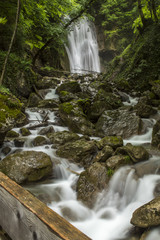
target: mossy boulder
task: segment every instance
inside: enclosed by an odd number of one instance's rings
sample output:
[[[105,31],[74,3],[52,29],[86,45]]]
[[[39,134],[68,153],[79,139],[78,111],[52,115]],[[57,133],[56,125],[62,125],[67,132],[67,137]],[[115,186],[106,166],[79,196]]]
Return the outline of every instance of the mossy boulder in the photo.
[[[146,93],[147,96],[144,96],[140,98],[138,102],[134,107],[134,111],[135,111],[137,116],[139,116],[143,118],[148,118],[152,115],[157,113],[157,110],[151,106],[152,100],[151,92],[150,95],[148,92],[148,94]]]
[[[155,226],[159,226],[160,224],[160,196],[159,196],[148,203],[142,206],[136,210],[134,212],[132,216],[131,222],[132,224],[141,228],[149,228]]]
[[[49,138],[50,142],[51,143],[57,146],[59,145],[63,145],[68,142],[76,141],[77,140],[81,138],[75,133],[67,131],[63,131],[61,132],[48,133],[47,136]]]
[[[36,87],[39,89],[44,89],[53,88],[57,87],[57,86],[60,82],[61,80],[58,78],[54,77],[50,77],[46,76],[47,77],[43,77],[43,78],[38,80],[36,83]]]
[[[66,102],[68,102],[74,99],[77,99],[77,96],[74,94],[70,92],[66,91],[60,91],[59,94],[60,101],[63,103]]]
[[[61,146],[57,149],[56,153],[59,157],[63,157],[69,159],[69,160],[77,163],[81,166],[87,167],[91,165],[93,163],[93,159],[95,156],[97,152],[97,147],[94,141],[89,141],[82,138],[82,139],[74,141],[75,142],[69,142]]]
[[[31,133],[29,129],[25,128],[21,128],[20,131],[22,135],[23,136],[27,136],[31,135]]]
[[[11,130],[7,132],[6,135],[7,138],[15,138],[19,137],[19,133],[18,133],[13,130]]]
[[[93,161],[96,162],[104,162],[113,155],[114,151],[113,148],[107,145],[105,146],[104,147],[101,151],[100,150],[94,159]]]
[[[116,154],[128,155],[133,162],[135,163],[148,160],[149,158],[149,154],[146,149],[142,146],[134,146],[130,143],[126,144],[128,145],[118,148],[117,149],[115,153]]]
[[[57,87],[56,92],[57,93],[59,94],[61,91],[66,91],[72,93],[76,93],[81,92],[81,89],[79,84],[78,81],[68,81],[61,84],[61,85]]]
[[[101,192],[107,185],[108,181],[107,170],[104,166],[97,162],[93,164],[83,172],[81,173],[77,183],[77,198],[90,208],[92,208],[93,207],[95,203],[99,192]]]
[[[23,152],[15,153],[8,156],[1,161],[0,162],[0,171],[2,172],[15,181],[19,184],[26,182],[32,182],[37,181],[47,176],[51,173],[52,169],[52,162],[49,156],[46,154],[42,152],[30,151],[25,151]]]
[[[160,100],[160,80],[156,80],[152,82],[151,81],[152,87],[152,91]]]
[[[34,139],[32,142],[33,146],[42,146],[48,144],[48,140],[43,136],[38,136],[35,138]]]
[[[101,139],[101,140],[96,142],[97,145],[99,149],[103,149],[106,145],[111,147],[115,150],[116,148],[124,146],[123,145],[123,140],[121,136],[107,136]]]
[[[59,111],[60,117],[62,120],[69,128],[71,130],[74,132],[80,133],[91,136],[92,135],[94,135],[94,125],[88,120],[86,115],[84,112],[84,108],[83,103],[84,105],[84,100],[80,100],[74,101],[76,100],[64,103],[63,103],[59,105]]]
[[[27,122],[27,120],[26,116],[23,112],[24,108],[22,104],[16,97],[9,93],[5,92],[0,92],[0,145],[2,144],[5,137],[6,133],[10,130],[15,126],[20,126],[25,123]]]
[[[42,99],[35,93],[31,93],[29,97],[27,106],[30,107],[37,107],[39,103],[39,101]]]
[[[131,136],[140,134],[142,127],[142,119],[141,121],[140,117],[137,116],[136,117],[134,112],[128,110],[128,109],[123,108],[121,109],[106,111],[103,113],[96,124],[96,127],[97,135],[101,137],[112,135],[118,135],[123,137],[124,138],[130,138]]]
[[[128,155],[124,156],[126,155],[115,155],[111,157],[106,160],[106,165],[107,169],[116,170],[121,167],[127,165],[132,164],[132,162],[129,156]]]

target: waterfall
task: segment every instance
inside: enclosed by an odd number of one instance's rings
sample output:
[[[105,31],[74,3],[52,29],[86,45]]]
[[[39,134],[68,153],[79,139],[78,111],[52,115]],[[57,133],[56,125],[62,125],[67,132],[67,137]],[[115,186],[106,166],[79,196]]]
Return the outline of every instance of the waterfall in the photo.
[[[84,18],[77,24],[73,26],[73,29],[69,32],[68,37],[68,46],[66,46],[65,45],[68,56],[70,64],[70,69],[71,73],[83,73],[83,74],[91,72],[100,72],[100,62],[98,52],[98,46],[96,33],[94,24],[90,22],[87,18]]]

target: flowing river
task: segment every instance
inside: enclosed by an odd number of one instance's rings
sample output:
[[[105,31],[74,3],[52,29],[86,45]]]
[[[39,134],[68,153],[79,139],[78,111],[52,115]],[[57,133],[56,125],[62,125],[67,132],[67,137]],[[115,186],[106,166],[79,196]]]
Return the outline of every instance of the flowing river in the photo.
[[[55,153],[56,150],[51,147],[51,145],[47,145],[33,148],[32,141],[38,134],[42,127],[31,131],[32,134],[26,138],[24,147],[19,149],[26,150],[42,151],[51,156],[51,158],[57,161],[55,174],[54,178],[48,180],[37,184],[31,184],[25,187],[35,195],[44,201],[51,208],[69,221],[79,229],[94,240],[107,240],[128,239],[127,234],[132,227],[130,223],[131,216],[135,209],[154,198],[153,192],[158,181],[160,181],[160,175],[154,173],[155,171],[141,176],[140,178],[135,178],[135,170],[138,166],[148,164],[157,164],[157,169],[159,166],[159,157],[155,156],[152,156],[149,161],[140,163],[133,166],[122,167],[115,173],[109,183],[109,187],[98,196],[97,201],[93,209],[89,209],[77,200],[75,186],[78,176],[70,171],[72,170],[79,173],[84,170],[78,167],[77,165],[69,162],[65,159],[58,158]],[[42,120],[44,115],[47,113],[49,118],[48,123],[54,127],[55,131],[61,131],[68,130],[68,128],[60,126],[56,124],[56,115],[48,109],[44,110],[34,108],[32,109],[27,109],[26,112],[29,116],[29,123],[25,127],[36,124],[38,121]],[[155,119],[144,119],[144,121],[149,121],[147,134],[139,136],[134,136],[133,138],[124,140],[125,145],[128,141],[134,145],[147,144],[151,142],[151,138],[152,128],[155,122]],[[146,240],[154,240],[160,238],[159,229],[152,231]],[[59,98],[55,93],[55,89],[50,89],[48,94],[44,97],[47,99]],[[5,142],[3,147],[6,146],[10,146],[13,152],[17,149],[12,142]],[[136,104],[136,99],[131,100],[129,104]],[[19,128],[14,128],[15,131],[19,132]],[[4,155],[1,153],[2,159]]]

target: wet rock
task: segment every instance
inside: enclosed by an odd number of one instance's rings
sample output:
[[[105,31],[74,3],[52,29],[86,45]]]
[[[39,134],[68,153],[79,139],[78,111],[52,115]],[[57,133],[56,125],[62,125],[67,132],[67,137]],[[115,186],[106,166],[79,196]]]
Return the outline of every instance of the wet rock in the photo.
[[[132,216],[131,223],[136,226],[143,228],[147,228],[149,227],[156,226],[160,225],[160,197],[157,197],[148,203],[142,206],[135,211]]]
[[[160,80],[159,80],[152,82],[152,89],[151,89],[154,94],[159,98],[160,98]]]
[[[41,98],[36,94],[34,93],[31,93],[28,100],[28,105],[27,103],[28,107],[37,107],[39,103],[40,100],[41,102]]]
[[[67,131],[63,131],[61,132],[56,132],[47,134],[47,136],[50,140],[51,143],[57,145],[63,145],[68,142],[76,141],[77,140],[81,138],[75,133],[74,133]]]
[[[146,149],[142,146],[133,146],[132,144],[128,143],[127,145],[119,148],[118,147],[115,153],[116,154],[128,155],[134,163],[140,162],[141,161],[145,161],[149,159],[149,154]]]
[[[43,100],[39,101],[38,108],[58,108],[59,104],[59,101],[58,100],[50,99],[46,99],[48,100]]]
[[[148,118],[152,115],[157,113],[157,110],[155,109],[150,105],[144,102],[148,102],[147,101],[147,100],[145,101],[144,97],[142,98],[141,98],[139,102],[134,106],[134,110],[135,110],[137,116],[144,118]]]
[[[61,91],[66,91],[72,93],[76,93],[81,92],[81,89],[79,83],[76,81],[70,81],[68,82],[62,83],[61,85],[57,87],[56,92],[57,93],[59,94]]]
[[[25,128],[21,128],[20,131],[22,135],[23,136],[27,136],[31,135],[31,131],[30,133],[29,129]]]
[[[60,103],[59,109],[59,113],[60,117],[62,120],[69,128],[71,130],[74,132],[76,132],[91,136],[92,135],[94,135],[94,126],[88,119],[87,121],[87,117],[84,112],[82,105],[85,102],[82,100],[74,101],[76,100],[61,104]]]
[[[64,91],[60,91],[59,94],[60,101],[63,103],[66,102],[68,102],[74,99],[77,99],[77,96],[74,94],[70,92]]]
[[[116,170],[121,167],[127,165],[131,164],[132,162],[129,156],[125,155],[127,156],[121,155],[115,155],[111,157],[106,160],[106,167],[109,169]]]
[[[55,131],[53,127],[54,126],[48,126],[46,127],[41,129],[38,133],[40,135],[46,135],[50,133],[54,133]]]
[[[16,132],[12,130],[10,131],[8,131],[6,135],[7,138],[15,138],[19,137],[19,133]]]
[[[83,139],[78,140],[73,142],[69,142],[65,144],[62,146],[60,146],[56,152],[56,153],[59,157],[63,157],[69,159],[70,161],[74,161],[78,163],[79,165],[87,167],[91,165],[94,157],[97,152],[97,147],[94,141],[88,141],[83,138]]]
[[[103,137],[106,135],[108,136],[111,135],[111,136],[116,135],[121,136],[124,138],[128,138],[134,135],[136,135],[140,133],[142,127],[142,123],[141,119],[132,112],[127,109],[117,109],[119,110],[105,111],[101,116],[96,124],[96,129],[98,136]]]
[[[32,142],[33,146],[42,146],[48,144],[48,140],[43,136],[37,136]]]
[[[141,178],[145,175],[152,174],[160,174],[160,161],[158,160],[151,160],[153,161],[148,161],[137,164],[132,167],[135,169],[135,174],[139,177],[137,178]]]
[[[23,147],[26,139],[22,138],[16,138],[15,140],[14,138],[14,143],[15,147]]]
[[[40,79],[36,82],[36,87],[39,89],[44,89],[53,88],[58,87],[56,86],[60,83],[60,79],[55,77],[51,77],[45,76],[47,77],[42,77],[44,78]]]
[[[158,181],[154,189],[154,197],[156,197],[160,196],[160,181]]]
[[[0,163],[0,171],[1,171],[13,180],[20,184],[27,181],[32,182],[37,181],[47,176],[51,173],[52,169],[52,162],[49,156],[46,154],[42,152],[30,151],[22,151],[24,152],[16,153],[12,154],[3,159]]]
[[[94,159],[93,162],[105,162],[108,158],[112,156],[114,152],[113,148],[107,145],[99,152],[98,153]]]
[[[107,145],[111,147],[115,150],[116,148],[124,146],[123,145],[123,141],[122,137],[118,136],[107,136],[101,139],[101,140],[96,142],[97,145],[99,149],[101,149],[105,147]]]
[[[152,136],[152,145],[154,146],[158,146],[160,143],[160,121],[159,119],[153,127]]]
[[[97,162],[93,164],[83,172],[81,173],[77,183],[77,198],[90,208],[92,208],[93,207],[95,203],[97,198],[97,194],[103,190],[107,185],[108,179],[107,172],[106,168],[102,165],[99,163]]]
[[[11,150],[11,148],[7,146],[3,148],[2,149],[2,153],[5,155],[9,154],[9,153]]]

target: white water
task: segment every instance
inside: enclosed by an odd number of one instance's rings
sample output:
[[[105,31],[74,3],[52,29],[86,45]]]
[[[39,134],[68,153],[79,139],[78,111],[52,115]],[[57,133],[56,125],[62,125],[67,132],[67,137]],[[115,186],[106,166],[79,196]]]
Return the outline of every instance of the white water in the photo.
[[[138,179],[135,174],[135,169],[132,167],[123,167],[116,172],[110,181],[108,189],[104,190],[98,197],[97,201],[93,209],[89,209],[76,199],[76,194],[75,187],[78,177],[70,172],[69,169],[80,173],[83,169],[79,168],[76,164],[70,163],[67,160],[58,158],[55,154],[55,150],[49,145],[38,147],[34,147],[34,151],[42,151],[50,155],[52,159],[56,159],[57,163],[56,168],[56,179],[53,179],[45,183],[27,186],[27,189],[34,193],[35,195],[40,196],[40,195],[44,196],[49,207],[61,215],[94,240],[118,240],[123,239],[128,240],[127,234],[132,227],[130,223],[131,216],[135,209],[154,198],[153,193],[157,181],[160,181],[160,175],[153,174],[145,175]],[[129,140],[125,140],[125,143],[130,142],[134,144],[140,144],[152,141],[151,140],[151,130],[154,123],[154,119],[149,119],[150,124],[147,133],[140,136],[136,136]],[[38,123],[49,110],[37,111],[33,109],[28,109],[26,112],[28,113],[31,125]],[[35,130],[31,130],[32,135],[26,138],[26,143],[22,150],[33,150],[32,141],[38,134],[38,133],[41,128]],[[49,122],[52,123],[55,130],[60,131],[66,130],[67,128],[55,125],[55,113],[50,111],[49,114]],[[146,240],[155,240],[160,239],[160,229],[156,229],[149,234]],[[153,157],[149,160],[152,161],[156,160],[157,168],[159,167],[159,157]],[[16,149],[13,145],[13,143],[9,143],[12,148],[12,152]],[[52,91],[53,95],[49,97],[55,98],[55,91]],[[18,132],[18,129],[13,129]]]
[[[80,73],[84,74],[92,72],[96,72],[99,73],[100,71],[100,62],[98,52],[98,47],[96,33],[94,25],[85,18],[81,20],[78,24],[74,25],[73,28],[68,35],[68,45],[66,45],[66,49],[68,56],[70,64],[70,69],[71,73]]]

